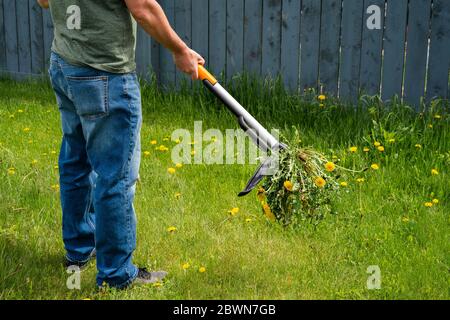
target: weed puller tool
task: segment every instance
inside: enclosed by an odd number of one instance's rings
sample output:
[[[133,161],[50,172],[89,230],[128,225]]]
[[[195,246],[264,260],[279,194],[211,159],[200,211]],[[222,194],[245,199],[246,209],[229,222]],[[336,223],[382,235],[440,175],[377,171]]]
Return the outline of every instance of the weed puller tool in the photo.
[[[261,125],[249,112],[226,91],[215,78],[212,74],[207,71],[203,66],[199,65],[199,77],[203,83],[236,117],[240,126],[257,146],[266,153],[267,151],[278,152],[288,147],[280,142]],[[269,156],[258,168],[254,175],[249,181],[246,187],[238,196],[244,196],[250,193],[267,174],[273,166],[274,158]]]

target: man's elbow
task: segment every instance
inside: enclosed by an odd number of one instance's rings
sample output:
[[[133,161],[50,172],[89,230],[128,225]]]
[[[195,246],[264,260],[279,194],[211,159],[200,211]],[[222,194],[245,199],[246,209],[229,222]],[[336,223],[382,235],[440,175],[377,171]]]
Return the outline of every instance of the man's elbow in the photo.
[[[158,5],[158,3],[154,0],[147,0],[135,1],[129,0],[127,1],[126,1],[128,8],[130,12],[136,21],[141,24],[147,22],[151,17]]]

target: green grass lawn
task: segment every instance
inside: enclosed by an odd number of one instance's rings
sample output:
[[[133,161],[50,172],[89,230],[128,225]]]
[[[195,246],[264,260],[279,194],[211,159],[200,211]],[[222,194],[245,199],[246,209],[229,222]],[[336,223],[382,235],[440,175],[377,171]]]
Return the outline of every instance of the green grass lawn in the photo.
[[[143,89],[144,123],[142,133],[142,151],[149,151],[142,157],[141,174],[135,204],[138,220],[138,242],[134,260],[138,265],[167,270],[171,275],[161,286],[143,286],[124,291],[95,289],[95,263],[81,274],[81,290],[68,290],[66,286],[67,274],[61,263],[64,253],[61,237],[61,214],[59,202],[57,160],[61,136],[58,108],[48,83],[18,83],[0,80],[0,299],[332,299],[449,299],[450,245],[450,119],[447,106],[437,100],[429,112],[418,114],[396,103],[387,108],[373,98],[363,98],[357,107],[343,106],[328,98],[322,107],[313,93],[302,98],[287,96],[278,86],[266,87],[261,91],[252,83],[235,87],[235,94],[265,126],[279,128],[289,137],[293,125],[300,130],[304,144],[316,148],[344,167],[356,170],[378,164],[380,169],[358,174],[344,173],[339,182],[348,182],[334,201],[336,213],[328,216],[316,227],[306,223],[297,229],[286,229],[265,219],[255,193],[242,199],[236,196],[256,168],[251,165],[185,165],[172,176],[166,170],[172,166],[170,152],[156,151],[152,139],[172,149],[176,143],[162,140],[178,128],[193,130],[195,120],[203,120],[203,128],[236,128],[235,119],[205,91],[163,94],[151,85]],[[380,290],[367,290],[368,266],[379,265],[382,281]],[[241,210],[231,218],[228,211],[236,207]],[[373,145],[378,141],[386,150],[381,152]],[[435,198],[439,203],[426,207]],[[358,147],[355,153],[350,152],[350,147]],[[177,231],[168,232],[173,225]]]

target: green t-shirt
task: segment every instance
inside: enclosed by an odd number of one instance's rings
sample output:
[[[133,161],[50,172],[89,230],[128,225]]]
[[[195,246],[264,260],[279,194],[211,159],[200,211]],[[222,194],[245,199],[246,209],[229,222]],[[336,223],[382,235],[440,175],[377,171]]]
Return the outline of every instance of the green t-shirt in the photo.
[[[127,73],[135,70],[136,23],[127,8],[123,0],[49,0],[50,8],[54,25],[54,37],[52,50],[72,64],[89,66],[96,69],[114,73]]]

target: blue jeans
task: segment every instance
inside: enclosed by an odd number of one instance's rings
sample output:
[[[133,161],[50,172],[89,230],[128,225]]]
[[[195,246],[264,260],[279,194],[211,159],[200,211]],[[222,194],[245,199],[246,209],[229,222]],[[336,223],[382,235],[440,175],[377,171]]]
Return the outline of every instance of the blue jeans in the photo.
[[[97,282],[99,286],[105,283],[111,286],[120,288],[128,285],[136,278],[138,270],[132,262],[132,256],[136,246],[136,219],[133,204],[140,163],[140,131],[142,120],[141,101],[139,84],[135,73],[123,74],[113,74],[86,67],[75,66],[67,63],[57,53],[52,53],[49,72],[53,88],[55,92],[61,116],[63,137],[59,160],[63,239],[68,260],[72,262],[86,262],[95,248],[97,256]]]

